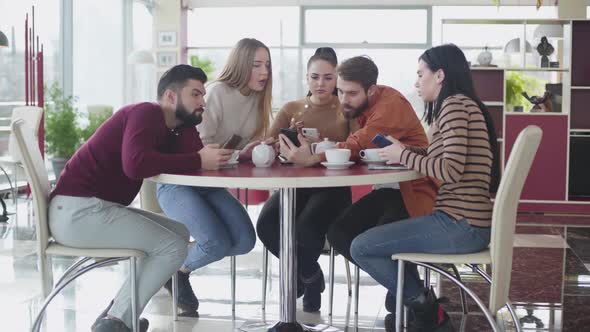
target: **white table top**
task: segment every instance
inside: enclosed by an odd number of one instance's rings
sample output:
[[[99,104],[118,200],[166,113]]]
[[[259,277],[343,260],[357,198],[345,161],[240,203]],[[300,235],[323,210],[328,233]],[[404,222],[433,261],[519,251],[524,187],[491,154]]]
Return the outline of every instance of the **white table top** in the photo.
[[[268,168],[257,168],[250,162],[239,164],[237,167],[215,171],[197,171],[185,174],[161,174],[148,179],[152,181],[162,183],[192,186],[234,188],[264,189],[275,188],[309,188],[380,184],[396,182],[402,182],[417,179],[424,176],[413,170],[368,170],[366,165],[353,165],[350,169],[340,170],[329,170],[322,166],[306,168],[292,165],[281,165],[277,163]]]

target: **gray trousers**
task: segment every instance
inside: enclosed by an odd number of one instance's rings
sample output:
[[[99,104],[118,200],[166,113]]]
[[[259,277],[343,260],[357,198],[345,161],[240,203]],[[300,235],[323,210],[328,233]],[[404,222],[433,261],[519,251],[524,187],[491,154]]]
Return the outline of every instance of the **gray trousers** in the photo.
[[[140,314],[151,298],[163,285],[181,266],[187,255],[189,238],[190,234],[185,226],[171,219],[142,210],[132,208],[93,197],[75,197],[58,195],[51,200],[49,210],[49,224],[50,232],[57,242],[69,246],[85,248],[110,248],[142,250],[147,254],[144,258],[138,259],[137,270],[137,280],[138,310]],[[132,323],[130,285],[129,276],[116,296],[109,314],[122,320],[131,329]]]

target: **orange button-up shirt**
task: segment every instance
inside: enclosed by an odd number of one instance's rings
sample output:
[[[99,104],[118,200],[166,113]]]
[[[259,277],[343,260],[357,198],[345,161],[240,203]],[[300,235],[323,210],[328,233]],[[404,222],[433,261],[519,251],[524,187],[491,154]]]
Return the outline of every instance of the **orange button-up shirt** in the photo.
[[[358,160],[360,150],[370,148],[378,148],[371,140],[378,134],[389,135],[397,139],[403,144],[409,146],[427,147],[429,143],[424,129],[410,103],[400,92],[390,87],[379,85],[376,93],[370,99],[368,109],[357,118],[360,128],[349,135],[345,142],[338,143],[339,147],[351,150],[352,159]],[[432,213],[434,204],[438,189],[438,183],[433,179],[426,177],[420,179],[399,183],[402,196],[406,209],[411,217],[416,217]]]

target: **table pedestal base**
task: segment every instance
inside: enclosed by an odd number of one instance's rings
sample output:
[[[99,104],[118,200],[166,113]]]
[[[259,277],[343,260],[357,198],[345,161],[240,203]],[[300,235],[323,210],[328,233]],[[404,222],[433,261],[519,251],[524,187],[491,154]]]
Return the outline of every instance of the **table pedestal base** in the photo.
[[[262,321],[258,322],[246,322],[237,330],[245,332],[343,332],[339,328],[324,324],[303,324],[297,323],[275,322],[266,322]]]

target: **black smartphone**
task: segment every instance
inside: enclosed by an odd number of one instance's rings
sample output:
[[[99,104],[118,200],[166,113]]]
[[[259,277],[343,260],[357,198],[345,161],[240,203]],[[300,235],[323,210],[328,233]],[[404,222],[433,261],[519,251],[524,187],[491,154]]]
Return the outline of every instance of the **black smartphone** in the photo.
[[[298,132],[294,130],[286,128],[282,128],[281,130],[280,128],[280,132],[289,138],[290,141],[298,147],[300,146],[300,143],[298,137]]]
[[[380,148],[383,148],[392,144],[392,142],[385,137],[385,136],[381,134],[377,134],[372,140],[372,142]]]
[[[242,137],[238,135],[234,134],[229,138],[229,139],[225,141],[221,148],[226,149],[236,149],[237,147],[240,143],[242,139]]]

